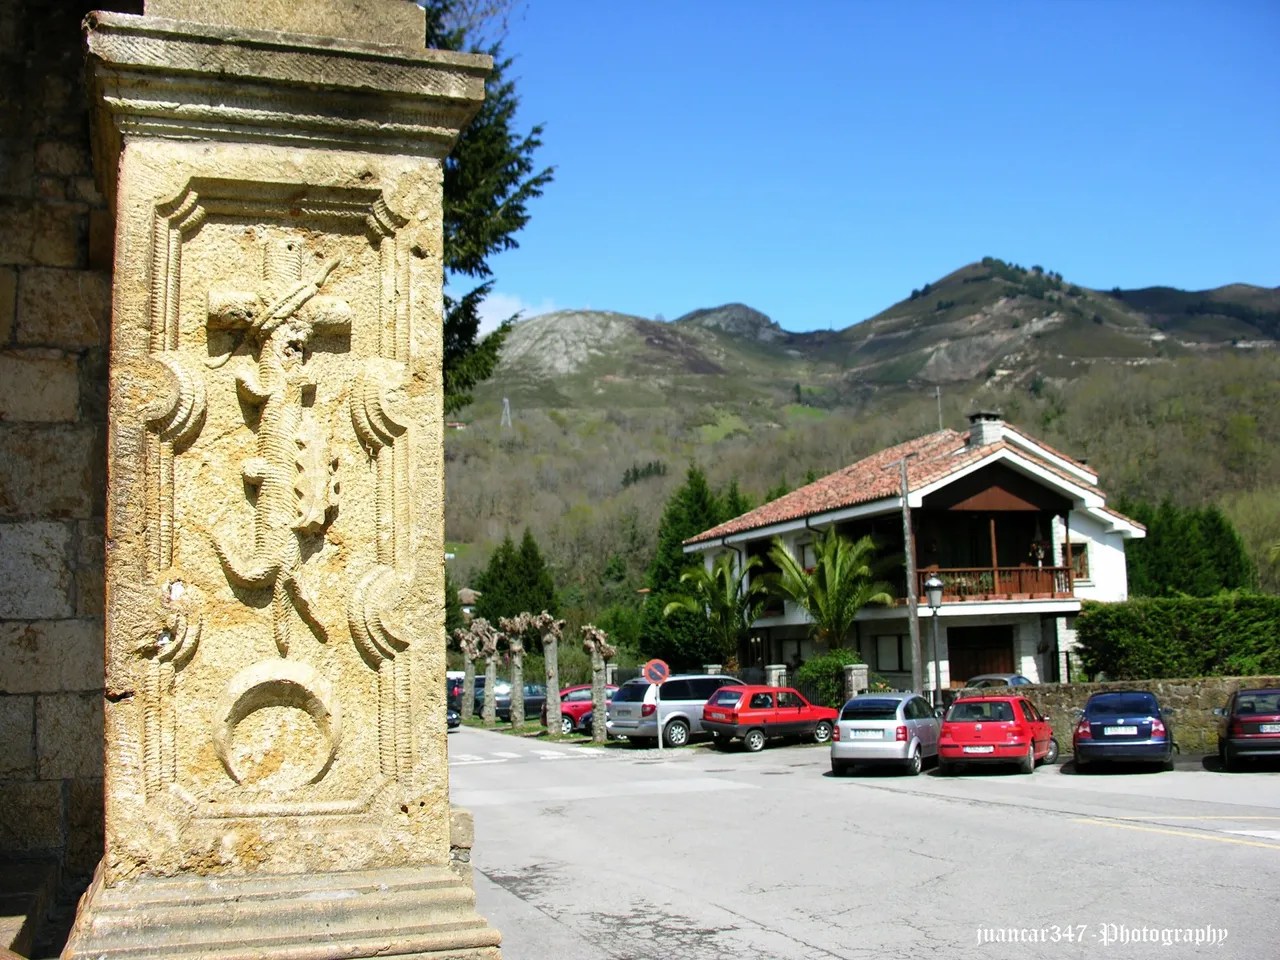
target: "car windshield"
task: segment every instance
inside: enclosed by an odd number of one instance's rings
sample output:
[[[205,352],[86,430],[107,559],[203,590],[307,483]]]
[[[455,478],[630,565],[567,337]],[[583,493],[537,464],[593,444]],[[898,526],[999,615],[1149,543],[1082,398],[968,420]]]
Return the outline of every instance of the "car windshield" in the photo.
[[[712,703],[717,706],[721,706],[725,707],[734,706],[738,703],[742,695],[741,691],[731,690],[720,690],[712,697]]]
[[[1005,722],[1014,720],[1011,704],[1005,701],[959,701],[951,705],[945,718],[947,722]]]
[[[649,685],[646,683],[627,683],[619,687],[613,696],[612,702],[643,702]]]
[[[1157,710],[1157,703],[1153,695],[1140,693],[1129,694],[1103,694],[1091,698],[1086,707],[1086,712],[1090,714],[1112,715],[1117,716],[1154,714]]]
[[[1237,699],[1236,710],[1237,714],[1280,714],[1280,691],[1265,691],[1256,693],[1240,694]]]
[[[850,702],[844,706],[841,716],[841,720],[892,720],[896,718],[900,701],[887,699],[875,699]]]

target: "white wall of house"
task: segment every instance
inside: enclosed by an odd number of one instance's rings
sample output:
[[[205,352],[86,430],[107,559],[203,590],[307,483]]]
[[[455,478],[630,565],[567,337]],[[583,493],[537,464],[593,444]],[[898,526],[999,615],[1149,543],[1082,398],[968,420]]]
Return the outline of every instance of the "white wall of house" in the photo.
[[[1082,548],[1088,551],[1089,578],[1075,581],[1075,593],[1078,598],[1110,602],[1127,600],[1127,572],[1124,549],[1125,541],[1121,534],[1109,531],[1109,526],[1082,511],[1071,511],[1070,530],[1073,555]],[[1066,526],[1060,517],[1054,520],[1053,536],[1056,562],[1062,565],[1066,563],[1065,539]]]

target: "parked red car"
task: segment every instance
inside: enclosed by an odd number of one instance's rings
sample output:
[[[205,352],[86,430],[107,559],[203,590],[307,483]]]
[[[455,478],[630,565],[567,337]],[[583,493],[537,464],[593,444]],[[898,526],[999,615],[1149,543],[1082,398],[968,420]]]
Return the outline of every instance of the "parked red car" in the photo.
[[[761,750],[768,738],[792,736],[810,738],[819,743],[829,743],[838,710],[811,704],[794,689],[763,686],[734,686],[718,689],[703,707],[702,727],[712,734],[716,746],[724,747],[735,737],[741,738],[747,750],[753,752]]]
[[[1020,772],[1030,774],[1039,762],[1056,763],[1059,751],[1050,723],[1027,698],[1016,696],[963,697],[954,701],[945,716],[940,735],[938,754],[938,772],[943,775],[952,774],[959,763],[1018,763]]]
[[[1280,759],[1280,689],[1253,689],[1237,691],[1230,699],[1226,707],[1214,711],[1220,717],[1218,733],[1218,753],[1223,769],[1232,770],[1239,768],[1242,760],[1267,757]]]
[[[566,687],[560,691],[561,705],[561,731],[563,735],[569,735],[575,732],[591,732],[591,722],[593,711],[591,695],[592,688],[590,684]],[[616,685],[606,685],[605,690],[606,700],[612,698],[614,692],[618,689]],[[541,725],[547,726],[547,708],[544,704],[541,714]]]

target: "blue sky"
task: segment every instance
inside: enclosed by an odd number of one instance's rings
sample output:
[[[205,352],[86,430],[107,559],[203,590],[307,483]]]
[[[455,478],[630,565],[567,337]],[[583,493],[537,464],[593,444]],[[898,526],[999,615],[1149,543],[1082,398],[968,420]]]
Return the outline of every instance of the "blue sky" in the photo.
[[[698,307],[745,301],[792,330],[845,326],[873,315],[927,282],[985,254],[1061,272],[1067,280],[1098,288],[1168,285],[1199,289],[1237,281],[1275,287],[1280,281],[1280,7],[1270,0],[1199,3],[1080,0],[1058,3],[664,2],[533,0],[513,18],[505,47],[515,56],[522,124],[545,123],[541,163],[557,166],[556,180],[535,204],[518,249],[493,258],[497,282],[488,315],[588,307],[670,319]]]

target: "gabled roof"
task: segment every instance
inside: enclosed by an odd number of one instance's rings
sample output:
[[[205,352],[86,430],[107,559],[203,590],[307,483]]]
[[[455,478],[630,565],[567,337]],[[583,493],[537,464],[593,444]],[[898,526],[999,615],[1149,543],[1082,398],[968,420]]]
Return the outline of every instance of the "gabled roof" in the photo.
[[[834,511],[901,497],[900,469],[895,465],[907,456],[908,485],[914,502],[916,493],[1001,453],[1051,475],[1051,479],[1091,495],[1096,508],[1141,532],[1145,528],[1101,504],[1106,495],[1094,484],[1082,477],[1097,477],[1087,466],[1042,444],[1023,432],[1004,425],[1004,430],[1015,433],[1022,442],[1014,444],[1001,441],[981,446],[969,446],[969,434],[946,429],[888,448],[685,541],[689,546]]]

